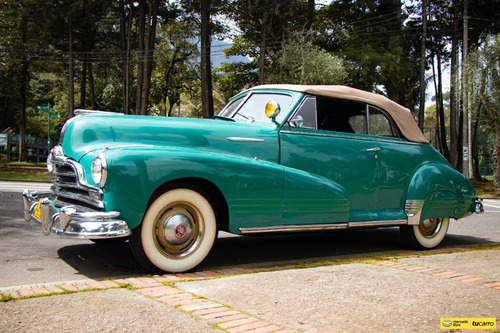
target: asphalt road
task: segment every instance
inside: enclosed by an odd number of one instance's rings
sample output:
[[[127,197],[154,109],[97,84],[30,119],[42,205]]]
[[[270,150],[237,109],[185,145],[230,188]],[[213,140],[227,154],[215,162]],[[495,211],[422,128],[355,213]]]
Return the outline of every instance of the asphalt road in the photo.
[[[137,265],[126,243],[108,246],[96,244],[90,241],[59,237],[54,235],[44,236],[39,225],[24,222],[21,195],[22,189],[27,188],[43,190],[51,186],[47,184],[0,182],[0,283],[0,288],[66,281],[126,277],[148,273]],[[324,258],[342,258],[364,254],[401,251],[405,249],[397,228],[380,228],[382,229],[335,232],[295,234],[260,237],[244,237],[221,233],[212,254],[196,269],[205,270],[226,267],[241,267],[271,265]],[[457,221],[452,221],[448,234],[441,246],[448,247],[500,243],[500,200],[485,200],[486,213],[480,216],[473,216]]]

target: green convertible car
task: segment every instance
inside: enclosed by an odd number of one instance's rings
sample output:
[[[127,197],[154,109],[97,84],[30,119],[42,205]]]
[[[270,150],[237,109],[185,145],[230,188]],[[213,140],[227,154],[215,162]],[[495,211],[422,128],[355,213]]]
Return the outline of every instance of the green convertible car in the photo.
[[[432,148],[417,126],[409,110],[380,95],[340,86],[265,85],[246,90],[235,96],[219,114],[208,120],[121,115],[109,112],[79,110],[63,127],[59,145],[52,150],[47,166],[53,175],[53,192],[41,194],[26,189],[23,194],[25,219],[40,221],[44,232],[102,241],[128,236],[130,246],[137,260],[147,269],[177,272],[189,270],[201,263],[213,247],[219,230],[245,235],[266,233],[399,226],[403,237],[411,247],[426,249],[436,247],[444,238],[451,218],[457,219],[482,211],[482,205],[468,179],[451,168],[445,158]]]

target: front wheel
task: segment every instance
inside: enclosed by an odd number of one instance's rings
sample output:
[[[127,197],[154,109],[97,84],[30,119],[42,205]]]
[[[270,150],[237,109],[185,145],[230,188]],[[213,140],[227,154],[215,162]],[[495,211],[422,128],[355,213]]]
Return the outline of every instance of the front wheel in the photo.
[[[175,188],[164,193],[154,200],[147,210],[141,225],[135,229],[130,238],[131,250],[140,264],[147,269],[171,272],[183,272],[193,268],[202,262],[209,254],[214,244],[217,234],[217,224],[214,209],[208,200],[199,192],[189,188]]]
[[[449,218],[431,218],[424,220],[420,225],[404,225],[400,227],[401,233],[406,243],[412,248],[421,250],[424,249],[432,249],[439,245],[444,238],[447,232],[449,224]]]

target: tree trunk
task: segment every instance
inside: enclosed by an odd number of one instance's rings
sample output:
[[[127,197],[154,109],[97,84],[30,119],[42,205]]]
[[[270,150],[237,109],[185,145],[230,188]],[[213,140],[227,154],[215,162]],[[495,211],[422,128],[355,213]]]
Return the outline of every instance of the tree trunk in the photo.
[[[436,122],[434,128],[434,147],[439,151],[441,151],[440,139],[439,130],[439,120],[440,114],[439,109],[440,105],[439,100],[440,96],[439,95],[439,90],[436,77],[437,77],[435,67],[435,56],[433,51],[431,55],[432,62],[431,66],[432,70],[433,83],[435,92],[435,108]]]
[[[315,12],[315,0],[308,0],[307,3],[307,24],[306,22],[305,30],[310,30],[312,26]]]
[[[210,118],[214,115],[213,104],[212,80],[211,77],[211,59],[210,55],[211,49],[211,36],[210,7],[210,0],[202,0],[201,3],[201,81],[202,103],[202,108],[203,118]]]
[[[481,83],[479,89],[479,96],[476,109],[476,113],[475,118],[471,132],[472,136],[471,140],[472,144],[470,150],[472,161],[472,173],[469,178],[480,181],[484,179],[482,179],[479,168],[479,151],[478,147],[477,142],[478,131],[483,109],[483,100],[480,96],[486,96],[486,81],[488,77],[487,71],[483,68],[481,71]]]
[[[472,147],[470,147],[470,152],[473,164],[471,179],[480,181],[483,180],[480,173],[479,166],[479,157],[477,143],[477,137],[480,119],[481,111],[482,108],[480,103],[477,109],[476,116],[473,124],[472,133]]]
[[[157,14],[159,4],[159,0],[145,1],[147,0],[140,0],[139,5],[138,38],[139,44],[138,52],[137,89],[136,114],[144,115],[147,113],[147,109],[149,102],[150,83],[152,71],[154,50],[154,41],[156,32]]]
[[[270,30],[270,23],[266,22],[268,21],[269,13],[265,12],[262,19],[262,40],[260,44],[259,57],[259,84],[264,84],[265,80],[265,59],[267,51],[267,45],[268,33]]]
[[[73,36],[72,19],[73,18],[69,17],[68,28],[68,42],[69,46],[68,51],[68,79],[69,85],[68,89],[69,97],[69,116],[72,117],[74,116],[74,75],[73,52]]]
[[[86,90],[87,70],[87,66],[88,54],[86,51],[83,56],[82,73],[80,89],[80,108],[86,109]]]
[[[446,129],[444,111],[444,106],[442,86],[442,79],[441,58],[439,51],[437,54],[438,86],[439,102],[439,122],[440,130],[439,128],[441,148],[441,152],[448,161],[449,159],[449,152],[447,142]]]
[[[495,147],[493,153],[492,160],[493,158],[493,183],[495,187],[499,188],[500,186],[500,125],[495,125],[494,128],[495,134],[494,132],[495,138]]]
[[[92,110],[96,110],[97,108],[96,98],[95,93],[95,89],[93,71],[93,66],[91,61],[89,61],[87,65],[88,66],[88,70],[89,86],[90,90],[91,106]]]
[[[154,56],[154,50],[156,33],[157,17],[158,8],[159,4],[159,0],[155,0],[151,1],[148,1],[148,13],[146,23],[146,38],[145,42],[146,50],[145,54],[147,55],[146,58],[142,91],[142,99],[141,108],[142,114],[146,114],[149,103],[149,96]]]
[[[418,125],[421,130],[423,130],[424,126],[425,96],[426,85],[425,82],[426,60],[425,54],[426,55],[427,18],[427,13],[426,9],[427,5],[427,0],[422,0],[422,22],[423,24],[422,29],[422,33],[420,61],[420,78],[419,82],[420,86],[420,97],[418,119]]]
[[[125,0],[120,0],[120,43],[122,58],[122,87],[123,109],[124,114],[130,114],[130,62],[131,40],[131,35],[133,20],[133,5],[132,0],[129,0],[128,18],[125,13]]]
[[[141,104],[142,106],[142,95],[144,74],[145,52],[145,45],[144,41],[145,37],[145,12],[146,0],[139,0],[138,17],[137,29],[138,39],[137,62],[137,76],[136,99],[136,107],[135,114],[141,115],[146,113],[142,113]]]
[[[19,128],[19,151],[18,160],[21,162],[26,160],[26,145],[25,141],[26,129],[26,118],[27,96],[28,83],[29,83],[28,69],[29,63],[26,54],[27,32],[27,9],[23,8],[21,23],[22,36],[21,40],[23,48],[22,69],[21,75],[22,79],[20,90],[21,106],[21,110]],[[7,147],[9,150],[10,152],[10,147]]]

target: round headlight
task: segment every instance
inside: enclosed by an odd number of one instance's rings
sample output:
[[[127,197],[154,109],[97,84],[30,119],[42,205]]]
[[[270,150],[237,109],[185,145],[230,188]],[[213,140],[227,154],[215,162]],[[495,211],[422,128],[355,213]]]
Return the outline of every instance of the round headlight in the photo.
[[[106,160],[103,154],[99,153],[97,157],[93,160],[91,167],[91,173],[93,181],[100,187],[103,187],[106,181],[107,175],[107,165]]]

